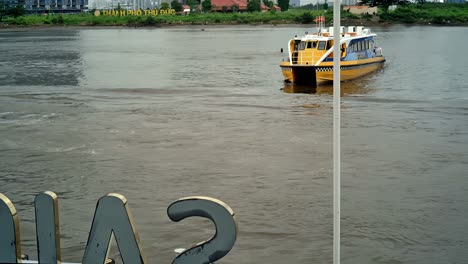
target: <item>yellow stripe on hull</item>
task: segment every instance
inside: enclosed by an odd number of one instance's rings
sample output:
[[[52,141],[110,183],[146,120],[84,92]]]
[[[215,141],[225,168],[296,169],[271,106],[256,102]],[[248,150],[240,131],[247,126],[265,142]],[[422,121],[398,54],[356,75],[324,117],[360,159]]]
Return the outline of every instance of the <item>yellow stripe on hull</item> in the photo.
[[[374,63],[366,65],[361,66],[363,67],[352,69],[354,68],[348,69],[342,69],[341,72],[340,77],[341,81],[347,81],[361,77],[379,69],[383,67],[383,61],[379,63]],[[317,72],[317,77],[316,77],[318,82],[326,82],[333,81],[333,71],[328,71],[330,72]]]
[[[293,75],[291,67],[288,66],[292,65],[288,62],[282,62],[280,65],[284,79],[285,82],[293,83],[294,82],[293,77]]]
[[[341,81],[346,81],[358,78],[368,74],[381,68],[386,60],[382,57],[375,58],[356,61],[345,61],[341,62]],[[323,63],[316,67],[316,83],[319,84],[333,81],[333,62],[326,62],[328,63]],[[293,66],[288,62],[283,62],[279,65],[281,66],[283,75],[286,82],[294,83]]]

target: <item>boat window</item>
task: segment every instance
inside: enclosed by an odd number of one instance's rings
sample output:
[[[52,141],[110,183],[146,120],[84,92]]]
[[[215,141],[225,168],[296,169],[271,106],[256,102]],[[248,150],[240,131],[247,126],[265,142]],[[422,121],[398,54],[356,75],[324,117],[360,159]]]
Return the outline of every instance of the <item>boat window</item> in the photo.
[[[307,47],[308,49],[312,49],[316,48],[316,42],[314,41],[311,41],[307,42]]]
[[[363,50],[363,46],[362,43],[363,45],[362,41],[359,41],[358,44],[358,51],[362,51]]]
[[[319,41],[318,48],[318,50],[325,50],[326,48],[326,42],[324,41]]]
[[[369,48],[369,42],[370,41],[366,40],[366,50],[370,49]]]
[[[299,50],[304,50],[306,45],[306,42],[305,41],[301,41],[299,45]]]
[[[297,52],[298,51],[298,47],[300,42],[299,40],[295,40],[294,43],[294,52]]]

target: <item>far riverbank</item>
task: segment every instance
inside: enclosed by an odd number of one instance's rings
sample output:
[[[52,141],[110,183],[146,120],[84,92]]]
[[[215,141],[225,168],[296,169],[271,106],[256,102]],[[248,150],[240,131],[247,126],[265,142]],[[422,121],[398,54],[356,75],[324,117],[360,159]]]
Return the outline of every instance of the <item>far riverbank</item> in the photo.
[[[187,15],[129,16],[95,16],[93,12],[78,14],[64,14],[30,15],[4,18],[0,24],[0,28],[37,27],[63,27],[75,26],[86,27],[93,26],[148,27],[186,25],[233,25],[244,24],[259,25],[314,24],[314,18],[319,15],[324,15],[327,21],[332,21],[333,17],[331,9],[323,10],[292,9],[285,12],[223,13],[210,13]],[[437,25],[468,26],[468,4],[447,4],[428,3],[424,4],[410,4],[402,6],[391,12],[384,12],[380,10],[378,15],[356,15],[342,10],[342,24],[349,25],[359,25],[368,26],[402,24]]]

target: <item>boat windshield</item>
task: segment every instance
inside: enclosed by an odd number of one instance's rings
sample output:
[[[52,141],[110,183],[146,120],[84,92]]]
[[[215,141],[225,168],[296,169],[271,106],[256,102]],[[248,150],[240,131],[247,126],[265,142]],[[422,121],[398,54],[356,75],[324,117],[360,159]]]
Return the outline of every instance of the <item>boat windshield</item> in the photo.
[[[325,50],[326,48],[326,41],[319,41],[318,48],[318,50]]]
[[[301,41],[299,45],[299,50],[304,50],[306,46],[306,42],[305,41]]]
[[[315,49],[317,45],[317,42],[315,41],[308,41],[307,44],[307,48],[310,49]]]

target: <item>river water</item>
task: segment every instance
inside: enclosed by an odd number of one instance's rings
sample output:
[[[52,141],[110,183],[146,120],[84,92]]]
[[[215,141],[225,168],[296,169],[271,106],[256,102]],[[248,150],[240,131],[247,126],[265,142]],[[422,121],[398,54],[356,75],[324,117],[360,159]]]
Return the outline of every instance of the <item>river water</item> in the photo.
[[[238,239],[233,251],[218,263],[332,263],[332,93],[330,87],[321,87],[313,94],[290,93],[296,88],[284,85],[278,64],[282,58],[280,51],[291,36],[308,31],[308,27],[231,26],[227,27],[185,27],[141,29],[53,29],[0,31],[0,191],[12,200],[19,212],[23,251],[35,259],[34,195],[50,189],[59,195],[62,254],[65,261],[81,261],[97,200],[106,193],[117,192],[127,196],[143,246],[143,251],[151,263],[170,263],[175,256],[174,249],[188,246],[208,238],[214,233],[213,226],[204,219],[188,219],[178,223],[171,222],[166,213],[167,206],[178,198],[195,195],[211,196],[222,200],[234,208],[239,224]],[[468,256],[468,84],[468,66],[465,53],[468,31],[467,27],[394,27],[374,28],[387,59],[385,68],[360,80],[343,84],[342,123],[342,263],[413,263],[430,264],[466,263]]]

